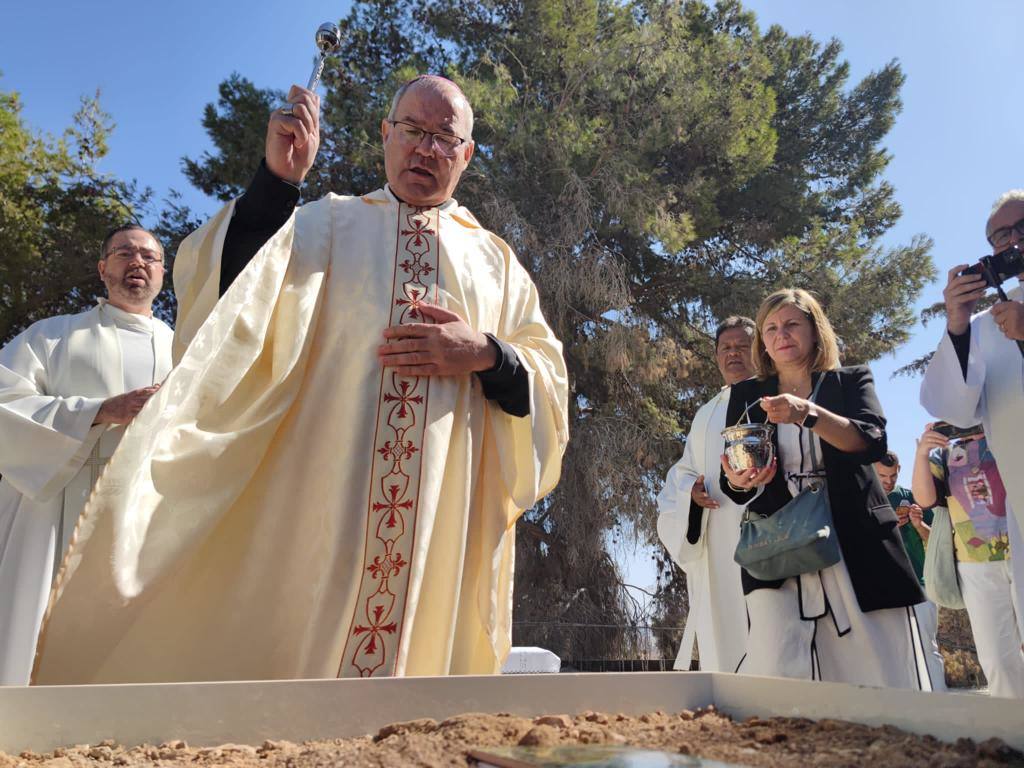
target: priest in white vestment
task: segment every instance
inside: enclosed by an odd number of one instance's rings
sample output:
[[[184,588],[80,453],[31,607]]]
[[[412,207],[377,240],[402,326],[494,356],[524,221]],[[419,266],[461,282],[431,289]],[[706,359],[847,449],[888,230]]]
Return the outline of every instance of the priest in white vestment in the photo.
[[[269,123],[266,160],[248,190],[183,243],[176,258],[175,283],[179,302],[174,371],[141,418],[130,428],[84,514],[58,583],[40,641],[34,682],[64,683],[497,673],[510,646],[515,520],[556,484],[567,439],[567,377],[560,344],[544,321],[535,286],[508,246],[451,197],[473,151],[471,108],[457,85],[430,75],[402,87],[382,128],[388,187],[359,197],[331,195],[291,212],[319,142],[318,97],[297,85]]]
[[[723,321],[716,331],[716,360],[726,386],[694,415],[681,460],[670,469],[658,499],[659,515],[657,526],[659,537],[675,562],[686,574],[689,609],[680,648],[674,666],[678,670],[690,670],[694,641],[697,645],[701,671],[734,672],[746,652],[747,626],[746,606],[741,583],[740,569],[733,557],[739,534],[740,519],[744,510],[719,490],[720,460],[724,450],[723,431],[731,385],[753,376],[751,352],[754,323],[749,318],[734,316]]]
[[[1002,301],[972,317],[974,306],[987,292],[984,280],[978,275],[960,275],[968,264],[961,264],[950,270],[944,294],[947,324],[940,343],[927,368],[921,387],[921,403],[933,416],[960,427],[970,427],[980,422],[1000,471],[1013,512],[1009,527],[1010,542],[1024,540],[1024,452],[1021,447],[1024,430],[1024,356],[1017,344],[1024,339],[1024,289],[1019,285],[1008,292],[1009,301]],[[986,225],[986,236],[994,255],[1016,246],[1024,249],[1024,190],[1011,190],[997,199]],[[1024,559],[1011,556],[1015,585],[1020,605],[1024,606]],[[1024,634],[1024,615],[1018,615],[1018,625]]]
[[[98,269],[110,297],[91,310],[79,314],[58,316],[36,322],[0,350],[0,571],[0,685],[28,685],[39,630],[55,572],[98,475],[120,440],[126,424],[141,408],[170,369],[172,330],[152,315],[152,301],[163,286],[163,250],[153,236],[136,225],[116,229],[104,240]]]

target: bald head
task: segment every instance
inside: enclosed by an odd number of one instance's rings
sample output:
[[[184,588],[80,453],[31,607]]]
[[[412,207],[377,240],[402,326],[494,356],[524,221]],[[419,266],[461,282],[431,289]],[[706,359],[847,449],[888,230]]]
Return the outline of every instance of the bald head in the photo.
[[[412,206],[439,206],[451,197],[475,150],[472,139],[473,117],[471,106],[459,87],[451,81],[435,75],[425,75],[406,83],[395,94],[388,117],[382,122],[385,168],[389,186],[395,195]]]
[[[431,92],[448,101],[459,114],[466,132],[457,134],[466,139],[472,138],[474,119],[472,108],[464,94],[457,84],[446,78],[437,75],[427,74],[416,77],[404,84],[395,92],[388,115],[389,120],[402,119],[397,117],[402,99],[411,89],[421,89]]]

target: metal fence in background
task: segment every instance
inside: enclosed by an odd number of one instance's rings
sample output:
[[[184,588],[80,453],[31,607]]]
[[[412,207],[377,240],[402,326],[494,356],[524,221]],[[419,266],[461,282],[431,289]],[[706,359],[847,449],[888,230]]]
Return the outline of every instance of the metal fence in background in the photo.
[[[513,622],[513,638],[526,638],[558,654],[562,661],[562,671],[597,672],[623,672],[672,671],[675,660],[674,653],[666,658],[666,649],[677,649],[682,638],[683,628],[637,624],[633,625],[547,621]],[[610,652],[602,657],[581,656],[565,650],[596,646],[610,647]]]
[[[630,624],[575,623],[554,621],[513,622],[513,633],[517,640],[528,639],[528,644],[537,644],[557,654],[562,659],[562,672],[625,672],[672,671],[675,661],[675,652],[681,642],[683,627]],[[947,683],[953,688],[978,688],[985,686],[985,679],[978,663],[967,611],[952,611],[942,608],[940,612],[938,643],[945,658]],[[574,654],[571,649],[583,649],[595,646],[608,647],[611,651],[602,657]],[[689,668],[698,669],[698,661],[694,658]]]

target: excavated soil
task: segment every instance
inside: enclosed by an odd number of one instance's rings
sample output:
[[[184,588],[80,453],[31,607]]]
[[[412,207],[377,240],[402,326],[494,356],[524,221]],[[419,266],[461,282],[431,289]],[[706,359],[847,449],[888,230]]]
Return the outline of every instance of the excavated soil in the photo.
[[[16,757],[0,753],[0,768],[98,766],[230,766],[234,768],[323,768],[327,766],[371,766],[382,768],[405,766],[469,766],[475,764],[465,755],[469,748],[503,745],[624,744],[691,755],[741,765],[803,768],[809,766],[968,768],[978,766],[1024,766],[1024,755],[995,738],[978,743],[964,738],[950,745],[930,736],[918,737],[891,726],[871,727],[843,721],[789,718],[749,719],[740,723],[712,708],[674,713],[654,712],[637,717],[589,712],[577,716],[551,715],[531,719],[510,715],[464,714],[439,722],[427,719],[389,725],[370,737],[299,743],[269,740],[258,746],[229,744],[211,748],[193,748],[180,741],[126,748],[109,741],[39,754],[26,752]]]

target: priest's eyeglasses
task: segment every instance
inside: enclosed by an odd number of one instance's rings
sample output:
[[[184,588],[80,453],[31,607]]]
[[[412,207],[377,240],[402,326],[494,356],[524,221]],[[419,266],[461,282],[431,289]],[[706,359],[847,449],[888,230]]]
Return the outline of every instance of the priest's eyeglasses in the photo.
[[[140,248],[124,247],[107,252],[106,257],[112,257],[125,262],[131,261],[138,254],[146,266],[162,265],[164,260],[163,255],[156,251],[150,249]]]
[[[1012,237],[1012,233],[1016,233],[1019,239],[1024,239],[1024,217],[1013,224],[1012,226],[1004,227],[994,230],[988,239],[993,248],[1002,249],[1010,244]]]
[[[452,134],[441,132],[429,132],[413,124],[402,121],[390,119],[386,121],[395,129],[400,140],[405,144],[411,146],[417,146],[423,141],[424,137],[430,137],[430,145],[433,150],[445,157],[451,158],[455,156],[460,148],[468,141]]]

